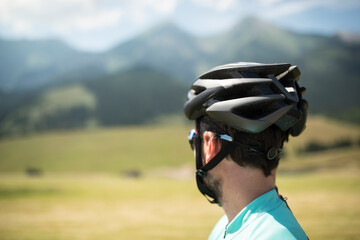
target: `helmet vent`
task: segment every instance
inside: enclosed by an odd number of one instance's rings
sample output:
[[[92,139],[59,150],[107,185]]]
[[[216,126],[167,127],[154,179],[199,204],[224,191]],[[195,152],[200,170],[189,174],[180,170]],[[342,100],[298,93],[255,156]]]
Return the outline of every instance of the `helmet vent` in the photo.
[[[287,105],[282,101],[279,101],[275,102],[259,103],[252,105],[244,106],[238,107],[240,108],[233,109],[233,113],[239,116],[250,119],[260,119],[267,116],[268,115],[282,107]]]
[[[193,86],[191,90],[192,90],[195,95],[197,95],[205,90],[206,90],[206,88],[202,86]]]

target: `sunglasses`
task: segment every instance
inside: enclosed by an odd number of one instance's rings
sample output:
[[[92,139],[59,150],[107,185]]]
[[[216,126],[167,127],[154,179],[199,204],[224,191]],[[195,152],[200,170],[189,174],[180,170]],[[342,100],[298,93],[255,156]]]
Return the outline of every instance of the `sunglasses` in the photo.
[[[193,151],[195,147],[195,138],[198,133],[198,131],[194,129],[191,129],[188,136],[188,140],[191,148]]]
[[[192,129],[191,129],[188,136],[189,143],[192,150],[194,150],[195,146],[195,137],[198,136],[198,130]],[[230,136],[226,134],[217,134],[216,137],[223,140],[230,142],[233,142],[233,138]]]

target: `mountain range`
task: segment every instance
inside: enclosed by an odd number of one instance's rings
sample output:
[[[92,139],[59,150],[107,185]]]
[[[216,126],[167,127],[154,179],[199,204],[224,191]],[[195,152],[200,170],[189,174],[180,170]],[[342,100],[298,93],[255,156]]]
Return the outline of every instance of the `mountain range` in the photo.
[[[334,117],[359,120],[360,98],[358,93],[360,89],[360,43],[355,35],[343,35],[329,36],[302,34],[286,30],[256,18],[248,18],[243,20],[227,32],[206,38],[193,36],[171,23],[160,24],[144,33],[105,52],[96,54],[76,51],[59,40],[28,41],[24,40],[0,40],[0,132],[20,132],[45,129],[77,127],[84,126],[94,123],[102,125],[141,124],[161,115],[181,112],[182,104],[185,100],[186,90],[199,74],[217,65],[233,62],[245,61],[269,63],[286,62],[298,65],[303,74],[299,83],[307,88],[306,98],[310,103],[310,112],[330,115]],[[122,109],[117,115],[115,109]],[[139,101],[139,96],[145,97]]]

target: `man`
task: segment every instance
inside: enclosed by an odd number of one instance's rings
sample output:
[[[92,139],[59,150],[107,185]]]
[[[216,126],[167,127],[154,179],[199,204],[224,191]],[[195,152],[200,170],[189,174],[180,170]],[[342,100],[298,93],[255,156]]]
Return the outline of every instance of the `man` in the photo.
[[[300,88],[297,82],[301,74],[298,67],[284,64],[234,63],[217,67],[202,75],[192,86],[188,94],[188,100],[184,107],[185,115],[191,120],[195,120],[196,128],[190,131],[189,140],[192,148],[195,152],[197,173],[196,178],[199,190],[207,197],[210,202],[219,204],[224,210],[226,215],[218,222],[209,237],[211,239],[307,239],[306,235],[288,207],[284,199],[278,194],[275,182],[276,171],[284,141],[288,140],[289,135],[298,136],[305,127],[307,108],[307,103],[302,97],[305,88]]]

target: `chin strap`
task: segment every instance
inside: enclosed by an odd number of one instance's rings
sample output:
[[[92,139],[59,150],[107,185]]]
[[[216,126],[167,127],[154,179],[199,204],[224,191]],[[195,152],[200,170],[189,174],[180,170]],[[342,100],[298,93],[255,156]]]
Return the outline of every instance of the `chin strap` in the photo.
[[[215,157],[208,162],[209,163],[205,165],[196,171],[196,175],[197,185],[201,193],[207,198],[209,202],[215,204],[219,204],[219,202],[216,195],[208,188],[204,182],[204,178],[209,170],[213,169],[216,165],[217,165],[230,153],[233,148],[233,144],[232,144],[228,142],[227,143],[223,141],[223,145],[221,149]]]
[[[229,141],[230,139],[219,138],[223,140],[221,149],[207,164],[203,165],[202,160],[202,155],[200,131],[200,122],[198,119],[196,122],[196,130],[199,136],[195,139],[196,155],[196,169],[197,167],[196,175],[196,179],[198,188],[201,193],[207,198],[210,203],[215,204],[220,204],[215,193],[208,188],[204,182],[204,178],[208,172],[216,166],[232,151],[234,147],[233,143]]]

